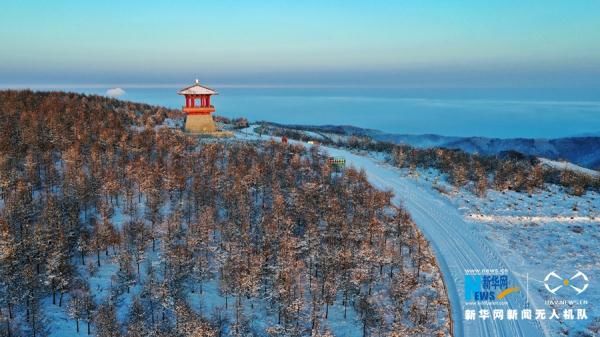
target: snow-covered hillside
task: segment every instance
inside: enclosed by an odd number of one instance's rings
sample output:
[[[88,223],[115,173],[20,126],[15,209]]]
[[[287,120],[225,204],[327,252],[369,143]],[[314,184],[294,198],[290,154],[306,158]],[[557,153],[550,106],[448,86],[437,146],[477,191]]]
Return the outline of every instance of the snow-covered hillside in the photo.
[[[235,132],[235,138],[211,139],[187,135],[179,130],[179,112],[92,96],[25,92],[0,92],[1,129],[10,131],[0,137],[0,336],[73,336],[89,334],[101,337],[175,336],[179,337],[254,336],[350,336],[553,336],[567,331],[584,336],[598,334],[600,321],[590,304],[600,299],[592,280],[597,279],[599,186],[594,171],[544,160],[550,171],[530,157],[482,158],[459,151],[439,149],[423,151],[340,135],[341,148],[320,146],[315,143],[335,144],[322,133],[310,130],[290,134],[290,142],[257,133],[255,126]],[[560,301],[555,292],[563,288],[580,301]],[[547,286],[550,276],[560,280],[562,285]],[[22,108],[23,102],[45,109]],[[232,129],[246,125],[239,120]]]
[[[445,181],[445,177],[436,170],[420,170],[413,172],[393,167],[385,162],[386,156],[381,156],[376,153],[355,153],[342,149],[324,147],[331,156],[345,158],[348,164],[365,170],[371,182],[382,189],[389,189],[395,193],[395,201],[408,209],[416,223],[424,232],[435,249],[443,271],[452,304],[455,336],[559,336],[568,331],[570,336],[579,334],[593,336],[600,331],[600,315],[587,306],[589,318],[584,320],[478,321],[466,321],[464,316],[465,304],[464,276],[467,269],[507,269],[522,291],[509,299],[509,306],[515,308],[527,308],[544,310],[563,309],[561,305],[549,304],[544,301],[556,299],[546,291],[543,281],[547,274],[554,270],[565,275],[572,275],[575,270],[583,270],[592,280],[599,278],[598,268],[600,239],[597,229],[600,209],[600,194],[589,192],[580,197],[570,195],[558,186],[546,185],[545,189],[532,195],[508,191],[489,191],[485,198],[479,198],[469,191],[470,186],[457,190]],[[590,304],[599,301],[600,287],[590,288],[584,297]]]
[[[178,113],[161,108],[77,94],[0,91],[0,129],[9,131],[0,136],[0,336],[53,337],[87,335],[102,337],[348,336],[353,337],[411,335],[446,336],[451,330],[449,302],[438,263],[429,243],[402,206],[391,201],[392,194],[374,187],[361,171],[335,167],[321,150],[247,138],[211,139],[189,135],[177,129]],[[238,128],[244,120],[235,121]]]
[[[418,180],[425,185],[429,185],[434,181],[448,191],[441,195],[458,209],[466,221],[473,223],[481,234],[504,259],[509,267],[515,274],[529,279],[529,287],[530,301],[535,301],[539,306],[543,306],[545,301],[561,298],[586,300],[590,304],[586,306],[591,313],[588,320],[556,320],[548,322],[552,332],[551,336],[559,335],[559,331],[569,331],[569,336],[580,333],[591,337],[600,331],[600,314],[594,309],[600,298],[600,289],[594,281],[600,279],[600,234],[598,230],[600,223],[600,194],[591,191],[581,196],[571,196],[558,186],[550,185],[532,194],[509,191],[491,191],[483,198],[479,198],[466,189],[455,190],[449,185],[444,186],[443,180],[436,171],[422,172]],[[575,296],[563,293],[556,297],[544,288],[544,278],[553,271],[562,276],[572,276],[578,271],[584,272],[592,283],[585,293]],[[565,308],[560,305],[552,305],[558,309]]]
[[[543,165],[559,170],[568,170],[586,175],[595,178],[600,177],[600,172],[595,170],[588,169],[572,163],[564,161],[557,161],[544,158],[539,158]]]
[[[406,144],[420,149],[440,147],[452,149],[459,149],[468,153],[475,153],[483,155],[498,155],[508,151],[516,151],[528,155],[549,158],[553,160],[566,160],[588,168],[597,169],[600,165],[600,137],[596,135],[583,135],[579,136],[553,139],[543,139],[521,138],[508,139],[477,137],[466,137],[446,136],[434,134],[397,134],[385,133],[377,130],[367,129],[351,126],[333,126],[329,125],[319,126],[295,125],[283,125],[272,123],[278,127],[293,130],[307,130],[313,134],[324,136],[335,142],[347,138],[352,135],[369,137],[377,141],[399,144]]]

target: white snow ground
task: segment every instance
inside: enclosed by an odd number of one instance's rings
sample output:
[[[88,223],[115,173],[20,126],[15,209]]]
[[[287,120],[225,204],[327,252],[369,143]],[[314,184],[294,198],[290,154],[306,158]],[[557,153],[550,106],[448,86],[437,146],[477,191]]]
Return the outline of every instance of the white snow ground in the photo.
[[[575,172],[584,174],[592,177],[596,177],[600,176],[600,172],[586,168],[580,166],[572,163],[552,160],[544,158],[538,158],[543,165],[561,170],[567,169]]]
[[[393,191],[395,196],[393,202],[404,206],[409,212],[416,223],[427,237],[435,251],[449,294],[454,324],[454,337],[501,336],[521,336],[525,337],[554,336],[544,321],[512,320],[482,320],[464,321],[463,314],[466,307],[465,301],[464,284],[465,270],[480,269],[508,269],[512,280],[516,281],[519,288],[526,289],[526,284],[521,284],[519,275],[513,274],[511,266],[497,250],[490,240],[481,235],[480,226],[475,223],[466,221],[455,205],[441,195],[431,187],[401,173],[399,169],[365,156],[355,154],[345,150],[322,146],[331,156],[344,157],[347,164],[365,170],[370,182],[376,187]],[[527,306],[527,298],[524,291],[506,297],[509,309],[513,308],[519,310]],[[538,293],[530,293],[529,306],[535,311],[538,304],[543,302]],[[241,138],[258,138],[251,126],[238,136]],[[478,304],[468,309],[497,309],[487,304]],[[263,135],[262,139],[268,139],[273,137]]]
[[[383,189],[391,189],[395,195],[394,202],[404,206],[427,237],[434,248],[448,289],[454,323],[455,336],[522,336],[531,337],[544,335],[542,326],[536,322],[520,321],[489,321],[477,320],[466,323],[462,318],[465,305],[464,283],[465,269],[508,269],[508,265],[483,237],[479,235],[478,226],[466,222],[456,208],[438,195],[434,190],[418,184],[411,178],[403,177],[393,167],[378,163],[368,158],[352,154],[344,150],[326,148],[327,152],[336,157],[345,157],[348,164],[365,170],[372,184]],[[509,296],[508,298],[510,308],[522,308],[526,296]],[[482,304],[481,308],[493,309]]]
[[[588,192],[581,196],[568,195],[560,186],[548,185],[532,194],[509,191],[502,192],[490,190],[484,198],[475,197],[467,187],[454,192],[449,185],[442,187],[450,192],[444,195],[463,215],[467,220],[476,224],[482,235],[494,245],[496,249],[510,265],[513,272],[529,279],[530,299],[542,304],[544,300],[562,299],[588,301],[588,320],[576,320],[546,321],[553,336],[559,336],[563,331],[570,336],[597,336],[600,328],[600,317],[597,311],[589,312],[600,299],[600,289],[595,281],[600,279],[600,234],[598,227],[600,220],[600,193]],[[555,271],[562,277],[572,277],[578,270],[582,271],[590,278],[589,287],[584,293],[578,295],[573,292],[561,292],[556,296],[551,295],[543,286],[543,280],[549,272]],[[433,169],[421,173],[421,182],[439,180],[440,174]]]
[[[597,249],[600,244],[600,236],[596,234],[600,207],[600,195],[588,193],[582,197],[567,196],[555,186],[531,197],[514,192],[503,193],[492,191],[482,200],[463,189],[452,195],[441,194],[432,187],[432,181],[441,181],[439,172],[432,170],[419,172],[419,178],[408,176],[407,172],[384,163],[385,156],[370,153],[362,155],[339,149],[322,147],[333,156],[346,158],[347,164],[365,170],[371,183],[379,188],[392,190],[395,195],[394,202],[405,207],[431,243],[440,265],[449,294],[455,336],[560,336],[561,325],[555,321],[502,321],[486,320],[464,321],[463,316],[465,307],[464,280],[465,269],[508,269],[520,279],[525,273],[530,272],[529,299],[532,309],[542,305],[548,297],[540,281],[548,270],[554,267],[553,261],[558,261],[561,268],[575,267],[587,270],[600,270],[600,253]],[[48,297],[44,302],[51,336],[75,336],[74,321],[65,313],[66,305],[61,308],[51,303]],[[91,288],[98,303],[108,295],[112,276],[118,267],[111,257],[102,256],[102,266],[91,280]],[[220,296],[213,281],[208,281],[204,295],[190,294],[193,306],[209,315],[215,307],[223,306],[224,298]],[[360,336],[359,322],[355,312],[350,308],[348,320],[329,320],[336,323],[329,326],[333,333],[340,336]],[[118,316],[121,321],[125,320],[133,295],[139,292],[139,285],[134,285],[129,293],[120,296]],[[520,308],[525,307],[525,292],[509,295],[509,307]],[[265,314],[259,309],[256,315],[248,318],[255,324],[272,323],[275,318]],[[600,288],[591,284],[588,294],[590,302],[600,300]],[[236,134],[239,139],[258,139],[251,127]],[[340,316],[343,309],[334,306],[329,309],[331,317]],[[118,209],[113,220],[117,225],[126,220]],[[152,262],[158,259],[149,250],[146,258]],[[600,278],[600,271],[590,274],[592,280]],[[81,322],[80,336],[85,334],[85,323]],[[233,316],[233,298],[227,314]],[[84,275],[88,272],[82,267],[79,272]],[[256,302],[255,307],[265,307]],[[526,284],[518,284],[523,290]],[[65,295],[65,304],[70,299]],[[521,230],[524,225],[528,230]]]
[[[90,290],[92,294],[96,305],[106,302],[114,287],[114,277],[119,269],[116,252],[110,247],[108,256],[101,250],[100,257],[101,264],[92,276],[88,270],[87,264],[95,265],[96,261],[95,252],[89,252],[86,259],[86,266],[80,265],[79,257],[73,258],[77,273],[81,278],[89,281]],[[47,323],[48,337],[74,337],[87,336],[87,322],[80,319],[80,331],[76,332],[76,322],[68,313],[68,304],[71,296],[67,293],[63,296],[63,305],[53,304],[51,295],[46,296],[41,303]],[[228,308],[225,309],[226,298],[219,291],[218,279],[211,279],[203,283],[203,292],[188,293],[188,299],[192,308],[201,313],[206,317],[210,317],[217,310],[221,310],[222,314],[231,322],[235,320],[235,298],[228,296]],[[121,323],[127,322],[130,310],[135,296],[140,294],[147,279],[147,273],[150,263],[159,277],[161,273],[160,258],[161,248],[159,243],[155,252],[149,244],[145,252],[143,261],[140,266],[140,280],[134,281],[128,292],[118,295],[115,299],[117,318]],[[334,336],[355,337],[362,336],[362,324],[359,315],[351,304],[346,308],[341,304],[341,293],[338,298],[329,308],[329,318],[321,322],[321,326],[331,331]],[[269,309],[271,306],[263,300],[252,298],[243,302],[244,312],[251,328],[256,331],[265,331],[266,328],[277,324],[277,313]],[[110,221],[119,229],[126,223],[131,220],[130,216],[125,214],[122,207],[115,207]],[[162,209],[162,214],[168,214],[171,206],[168,202]],[[140,215],[145,209],[145,205],[142,201],[138,206]],[[373,292],[374,297],[381,296],[379,289],[375,286]],[[91,324],[91,334],[95,335],[95,326]],[[346,309],[346,318],[343,317]]]

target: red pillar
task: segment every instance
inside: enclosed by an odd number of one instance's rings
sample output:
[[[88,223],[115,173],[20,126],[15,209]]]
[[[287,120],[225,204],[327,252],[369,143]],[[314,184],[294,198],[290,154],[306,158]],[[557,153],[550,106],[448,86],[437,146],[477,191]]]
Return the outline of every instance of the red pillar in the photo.
[[[209,94],[207,97],[207,107],[210,107],[210,100],[211,96]]]
[[[195,107],[195,96],[191,96],[191,106],[192,108]]]

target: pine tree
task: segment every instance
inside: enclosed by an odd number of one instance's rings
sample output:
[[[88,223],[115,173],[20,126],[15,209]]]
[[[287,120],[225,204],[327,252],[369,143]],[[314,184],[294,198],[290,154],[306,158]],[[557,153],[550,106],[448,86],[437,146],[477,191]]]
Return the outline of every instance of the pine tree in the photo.
[[[39,299],[39,294],[35,293],[29,300],[28,306],[29,308],[29,317],[28,322],[29,334],[33,337],[46,337],[49,333],[47,325],[47,319],[41,307]]]
[[[381,318],[380,313],[375,305],[374,306],[373,300],[369,295],[360,297],[357,303],[357,310],[360,316],[362,323],[362,333],[363,337],[368,336],[371,328],[378,324]]]
[[[118,257],[119,269],[116,274],[116,278],[118,283],[118,289],[119,293],[125,290],[128,294],[132,284],[135,282],[136,274],[133,268],[132,264],[133,260],[132,259],[131,252],[126,247],[122,247],[119,251]]]
[[[50,287],[52,291],[53,304],[57,304],[55,298],[56,292],[60,292],[59,306],[62,306],[63,295],[69,288],[73,271],[70,262],[69,250],[67,244],[66,239],[62,231],[59,231],[57,239],[50,252],[50,255],[48,259],[47,274],[47,278],[46,282]]]
[[[95,319],[97,337],[121,337],[120,327],[117,320],[116,315],[115,308],[112,303],[103,303],[98,309]]]
[[[488,181],[487,174],[484,169],[481,165],[477,165],[475,169],[476,183],[476,187],[475,185],[476,191],[478,196],[483,198],[486,195],[488,186]]]
[[[70,317],[74,319],[76,323],[76,330],[78,334],[80,330],[80,326],[79,322],[87,317],[88,313],[88,301],[93,301],[90,294],[88,285],[86,281],[77,278],[74,282],[73,288],[71,290],[71,298],[68,305],[68,310]]]
[[[23,291],[23,287],[21,275],[21,268],[19,256],[19,248],[15,238],[7,222],[0,220],[0,298],[3,306],[6,306],[8,314],[8,321],[12,320],[14,316],[14,306],[19,302],[22,297]]]
[[[145,318],[145,311],[139,299],[140,298],[135,298],[131,307],[129,317],[129,321],[126,327],[126,337],[143,337],[148,336],[150,332],[147,326]]]
[[[211,207],[205,207],[200,214],[198,222],[190,225],[189,243],[193,258],[192,267],[192,278],[194,283],[192,286],[192,292],[195,291],[196,284],[198,284],[200,293],[201,295],[203,291],[202,282],[211,278],[210,257],[212,252],[210,236],[211,230],[216,229],[216,224],[214,220],[214,209]]]

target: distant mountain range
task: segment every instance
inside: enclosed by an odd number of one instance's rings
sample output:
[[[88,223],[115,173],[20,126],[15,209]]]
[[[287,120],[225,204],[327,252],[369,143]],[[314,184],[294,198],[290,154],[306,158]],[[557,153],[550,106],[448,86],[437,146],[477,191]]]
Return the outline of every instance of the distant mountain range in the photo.
[[[439,147],[460,149],[466,152],[493,155],[512,150],[525,154],[559,160],[563,159],[587,168],[596,169],[600,168],[600,137],[572,137],[552,139],[531,139],[521,138],[505,139],[478,137],[447,137],[436,135],[398,135],[381,133],[372,135],[373,139],[395,143],[405,143],[417,147]]]
[[[351,126],[343,126],[327,125],[321,126],[287,125],[291,128],[307,130],[315,132],[351,135],[368,136],[376,140],[400,144],[407,144],[418,148],[441,147],[462,150],[469,153],[476,153],[488,155],[495,155],[510,151],[516,151],[528,155],[543,157],[554,160],[566,160],[584,167],[596,170],[600,169],[600,134],[596,135],[592,134],[573,137],[550,139],[539,139],[517,138],[506,139],[479,137],[454,137],[431,134],[415,135],[385,133],[377,130],[367,129]]]

